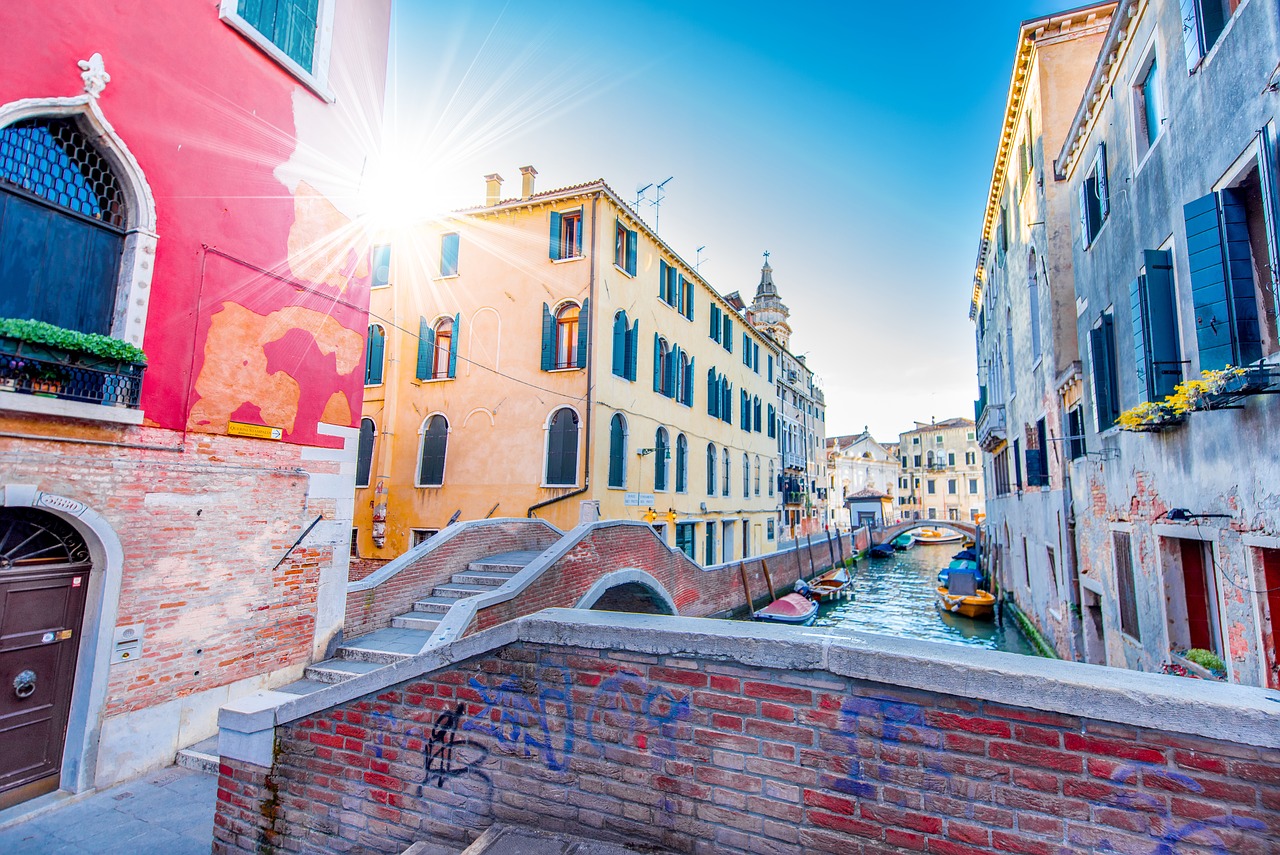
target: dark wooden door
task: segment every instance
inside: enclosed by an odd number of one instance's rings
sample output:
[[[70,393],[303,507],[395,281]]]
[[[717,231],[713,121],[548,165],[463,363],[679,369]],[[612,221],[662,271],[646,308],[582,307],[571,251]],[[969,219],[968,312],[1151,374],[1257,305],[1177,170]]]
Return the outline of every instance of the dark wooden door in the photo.
[[[0,806],[56,788],[58,784],[90,568],[83,542],[71,527],[54,516],[37,511],[0,509]]]

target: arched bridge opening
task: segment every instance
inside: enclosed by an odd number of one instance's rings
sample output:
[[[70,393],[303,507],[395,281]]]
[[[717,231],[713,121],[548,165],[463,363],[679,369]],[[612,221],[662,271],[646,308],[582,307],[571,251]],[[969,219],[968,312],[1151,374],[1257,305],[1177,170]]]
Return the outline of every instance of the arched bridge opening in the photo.
[[[667,615],[673,616],[678,614],[674,601],[661,583],[649,574],[637,569],[625,569],[606,574],[580,599],[575,608],[592,610]]]

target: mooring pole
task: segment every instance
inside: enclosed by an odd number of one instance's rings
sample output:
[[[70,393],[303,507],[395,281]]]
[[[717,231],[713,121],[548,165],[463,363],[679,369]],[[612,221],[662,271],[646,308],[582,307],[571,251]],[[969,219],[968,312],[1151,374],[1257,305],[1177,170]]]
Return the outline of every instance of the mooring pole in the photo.
[[[794,541],[794,553],[796,561],[798,578],[804,579],[803,568],[799,554],[799,541],[798,538]]]
[[[807,548],[811,574],[816,574],[816,569],[812,551],[812,539],[811,534],[806,536]]]
[[[751,595],[745,569],[740,562],[739,568],[745,595],[748,612],[754,613],[754,606],[753,599]]]
[[[827,537],[827,543],[829,551],[829,555],[831,563],[831,567],[835,568],[835,550],[832,541],[832,535],[830,529],[826,527]]]
[[[843,536],[837,532],[837,544],[839,551],[840,565],[843,566],[845,562],[845,559],[843,551]]]
[[[769,593],[771,602],[777,599],[775,591],[767,565],[767,562],[763,559],[761,559],[763,573]],[[743,566],[740,562],[740,568]]]

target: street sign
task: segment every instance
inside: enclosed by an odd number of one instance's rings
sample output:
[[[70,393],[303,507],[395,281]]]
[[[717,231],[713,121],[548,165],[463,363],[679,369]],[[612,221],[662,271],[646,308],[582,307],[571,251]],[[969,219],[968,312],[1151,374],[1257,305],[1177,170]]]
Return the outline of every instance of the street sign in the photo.
[[[624,506],[641,506],[645,507],[652,506],[655,501],[655,496],[651,493],[626,492],[624,499]]]

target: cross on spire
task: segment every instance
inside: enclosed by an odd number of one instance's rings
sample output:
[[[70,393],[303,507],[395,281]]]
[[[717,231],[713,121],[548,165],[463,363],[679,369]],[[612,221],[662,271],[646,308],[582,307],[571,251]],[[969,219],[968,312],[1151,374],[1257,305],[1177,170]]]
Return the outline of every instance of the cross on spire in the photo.
[[[768,263],[768,259],[770,255],[770,251],[764,251],[763,255],[764,255],[765,260],[766,264]]]

